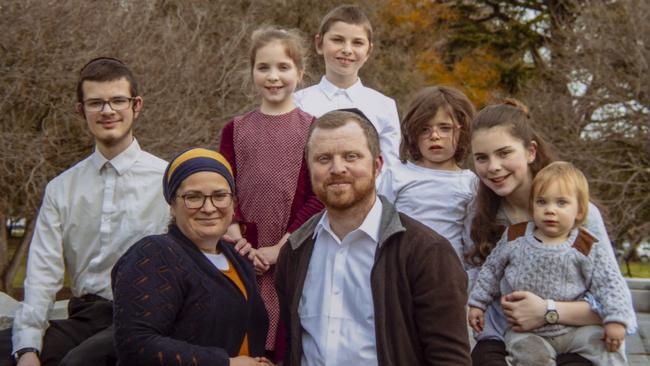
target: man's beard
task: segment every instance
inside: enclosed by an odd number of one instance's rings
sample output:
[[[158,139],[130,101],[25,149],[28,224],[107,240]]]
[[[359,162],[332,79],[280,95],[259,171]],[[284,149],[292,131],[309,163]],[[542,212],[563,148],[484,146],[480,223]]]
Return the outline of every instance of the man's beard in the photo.
[[[332,177],[327,179],[324,183],[314,187],[314,192],[318,198],[328,209],[341,210],[346,210],[355,207],[366,200],[374,194],[375,190],[375,181],[370,177],[366,177],[357,179],[351,178],[340,178]],[[349,186],[341,190],[333,189],[328,189],[328,185],[338,183],[349,183]]]

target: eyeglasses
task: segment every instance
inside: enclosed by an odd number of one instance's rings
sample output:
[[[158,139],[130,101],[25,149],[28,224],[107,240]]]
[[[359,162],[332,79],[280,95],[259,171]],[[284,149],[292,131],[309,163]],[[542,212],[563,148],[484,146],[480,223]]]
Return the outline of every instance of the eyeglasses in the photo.
[[[84,110],[88,112],[99,112],[103,110],[105,105],[108,104],[113,111],[119,111],[128,109],[131,105],[131,102],[136,98],[132,97],[114,97],[107,100],[97,99],[90,99],[83,101]]]
[[[211,194],[207,195],[200,192],[189,192],[182,195],[176,196],[183,198],[184,202],[186,208],[191,209],[198,209],[202,208],[205,204],[207,196],[209,197],[214,207],[222,209],[228,207],[231,205],[233,198],[233,193],[227,192],[215,192]]]
[[[440,124],[442,125],[426,126],[423,127],[420,132],[420,136],[427,137],[431,136],[434,131],[436,132],[438,136],[442,138],[451,136],[455,130],[459,127],[454,125],[448,124]]]

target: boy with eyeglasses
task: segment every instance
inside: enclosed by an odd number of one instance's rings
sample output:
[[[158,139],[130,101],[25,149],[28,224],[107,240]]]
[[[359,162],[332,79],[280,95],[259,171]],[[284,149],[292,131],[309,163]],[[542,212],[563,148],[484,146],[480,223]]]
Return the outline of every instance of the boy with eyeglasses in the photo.
[[[25,299],[16,312],[12,335],[7,331],[0,333],[0,364],[13,364],[14,358],[19,365],[112,365],[116,362],[113,344],[112,315],[112,296],[109,273],[117,259],[134,243],[145,236],[164,232],[169,219],[169,209],[163,197],[160,182],[167,163],[141,149],[133,134],[133,124],[143,106],[143,100],[138,94],[136,81],[128,67],[119,60],[111,58],[97,58],[87,63],[81,70],[77,88],[77,111],[86,122],[97,144],[93,153],[48,183],[36,224],[29,252],[26,277],[24,285]],[[71,279],[72,297],[68,305],[69,319],[48,321],[48,311],[52,308],[56,294],[62,286],[66,266]],[[12,350],[5,350],[11,344]]]

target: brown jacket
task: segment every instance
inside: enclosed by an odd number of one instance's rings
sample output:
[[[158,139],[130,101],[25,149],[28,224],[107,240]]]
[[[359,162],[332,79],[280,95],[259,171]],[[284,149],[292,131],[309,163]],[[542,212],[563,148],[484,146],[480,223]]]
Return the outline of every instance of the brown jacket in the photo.
[[[379,246],[376,252],[374,265],[371,274],[371,280],[374,308],[378,364],[382,366],[452,365],[471,365],[470,361],[465,307],[467,299],[467,277],[457,256],[448,241],[424,225],[397,211],[389,202],[382,198],[383,209],[381,218]],[[313,217],[290,236],[288,244],[281,249],[276,269],[276,286],[280,301],[281,317],[286,323],[288,348],[285,357],[285,366],[299,366],[302,354],[302,338],[298,307],[309,263],[314,246],[313,233],[324,211]]]

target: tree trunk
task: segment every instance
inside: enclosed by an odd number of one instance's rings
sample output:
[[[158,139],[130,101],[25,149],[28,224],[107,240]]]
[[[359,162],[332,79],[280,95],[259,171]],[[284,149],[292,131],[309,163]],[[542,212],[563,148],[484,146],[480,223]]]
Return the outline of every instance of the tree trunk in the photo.
[[[6,224],[6,216],[4,213],[0,213],[0,276],[4,276],[9,261],[8,258],[9,254],[8,247],[8,232]],[[0,281],[0,291],[7,292],[3,281]]]
[[[22,261],[28,250],[33,233],[36,220],[33,218],[28,221],[22,241],[16,250],[6,270],[3,274],[1,281],[8,295],[13,296],[14,294],[13,281],[17,272],[21,265]]]

